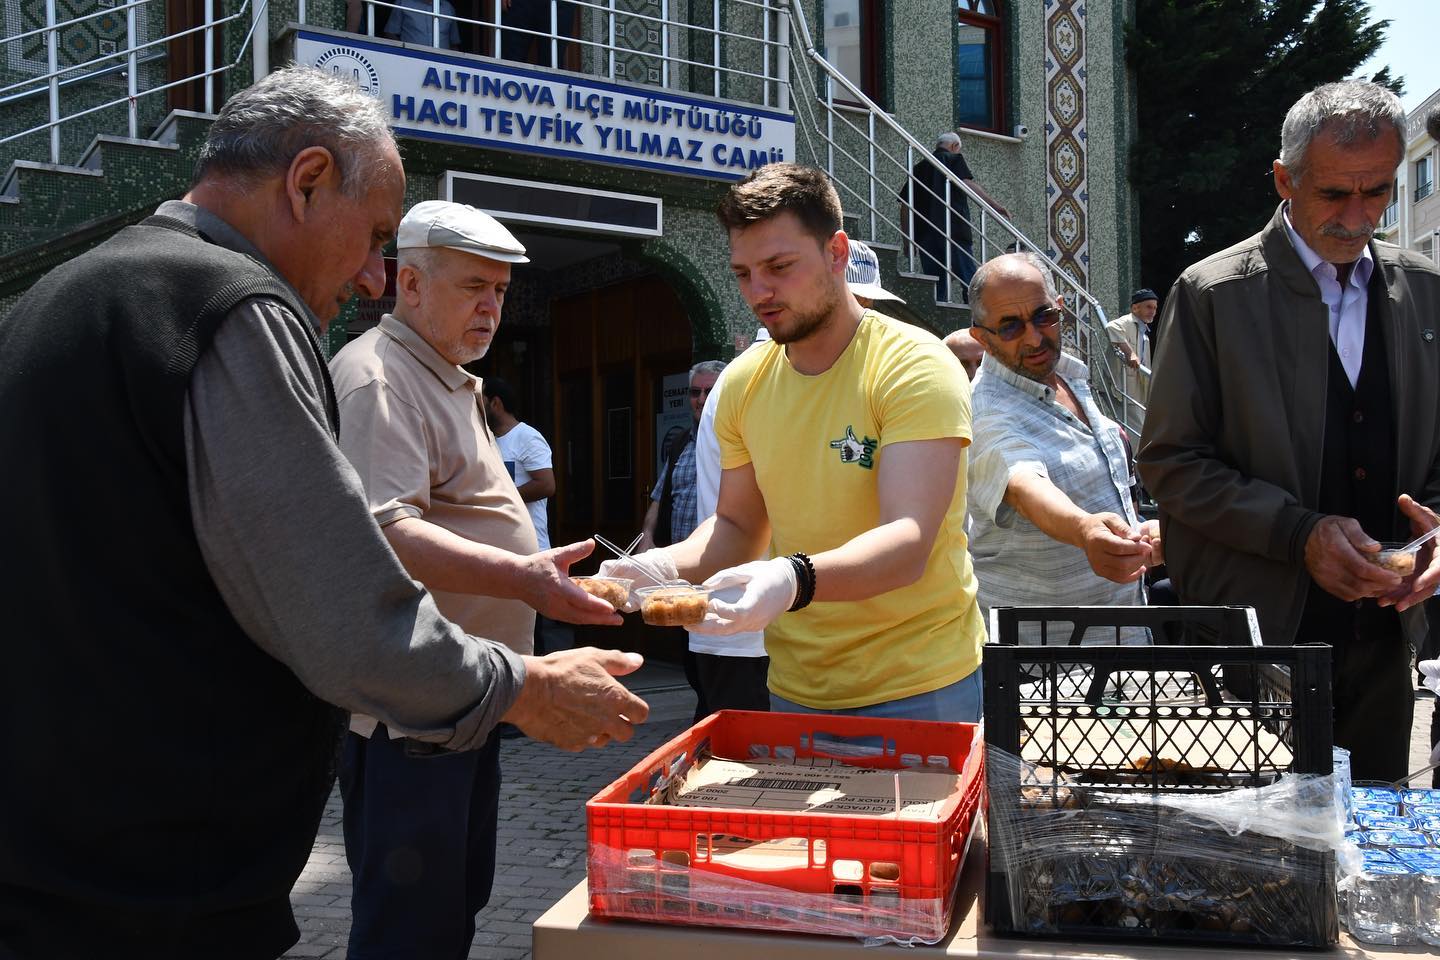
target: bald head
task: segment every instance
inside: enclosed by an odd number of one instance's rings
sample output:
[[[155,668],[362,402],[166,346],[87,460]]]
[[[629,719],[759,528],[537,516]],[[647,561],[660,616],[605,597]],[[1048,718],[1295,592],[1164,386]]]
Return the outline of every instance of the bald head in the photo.
[[[969,379],[973,380],[977,373],[984,354],[984,348],[973,335],[971,328],[963,328],[953,332],[945,338],[944,343],[955,355],[965,369]]]
[[[986,286],[997,280],[1016,281],[1029,281],[1038,279],[1043,285],[1048,300],[1054,301],[1057,295],[1053,279],[1045,262],[1034,253],[1021,252],[1000,255],[980,266],[970,283],[970,298],[973,322],[987,324],[988,305],[984,293]]]

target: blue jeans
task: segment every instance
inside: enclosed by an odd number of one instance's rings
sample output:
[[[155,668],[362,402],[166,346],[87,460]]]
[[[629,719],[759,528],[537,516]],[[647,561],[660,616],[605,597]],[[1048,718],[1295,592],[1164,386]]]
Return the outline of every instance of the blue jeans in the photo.
[[[488,903],[494,872],[500,775],[499,736],[494,734],[480,750],[417,757],[406,754],[404,739],[391,740],[383,723],[369,739],[347,732],[340,773],[344,810],[343,828],[347,858],[353,874],[352,920],[347,957],[351,960],[422,958],[429,960],[465,960],[475,933],[475,914]]]
[[[978,666],[973,673],[949,685],[936,690],[900,699],[855,708],[837,709],[825,709],[813,708],[790,701],[771,692],[770,697],[771,710],[777,712],[808,714],[825,714],[900,719],[977,723],[981,719],[983,700],[983,682],[982,669]]]

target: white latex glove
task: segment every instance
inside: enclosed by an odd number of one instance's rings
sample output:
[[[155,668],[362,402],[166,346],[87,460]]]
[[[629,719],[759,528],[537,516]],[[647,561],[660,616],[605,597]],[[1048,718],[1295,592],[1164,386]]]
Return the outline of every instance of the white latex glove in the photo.
[[[768,560],[750,562],[718,572],[702,585],[713,590],[706,618],[689,629],[696,633],[718,635],[762,631],[793,604],[798,590],[798,582],[793,564],[785,556]]]
[[[655,585],[653,578],[658,576],[661,580],[679,580],[678,572],[675,562],[664,548],[654,548],[634,555],[632,559],[642,565],[646,572],[640,573],[641,567],[631,560],[620,558],[603,561],[598,571],[598,576],[632,579],[631,593],[622,609],[626,612],[634,612],[639,609],[639,602],[634,589]]]
[[[1440,696],[1440,659],[1420,661],[1418,667],[1424,678],[1421,684]]]

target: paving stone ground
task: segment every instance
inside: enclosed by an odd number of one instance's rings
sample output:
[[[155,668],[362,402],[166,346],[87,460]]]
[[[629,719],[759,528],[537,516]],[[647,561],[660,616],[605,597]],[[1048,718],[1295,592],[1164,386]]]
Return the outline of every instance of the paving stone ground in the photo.
[[[632,685],[652,707],[650,719],[629,743],[572,756],[526,739],[504,740],[502,759],[504,775],[500,804],[496,878],[489,906],[477,918],[477,933],[468,957],[472,960],[530,960],[532,923],[586,875],[584,802],[654,749],[689,726],[695,702],[678,669],[655,663]],[[341,802],[337,791],[331,795],[310,860],[290,896],[302,937],[285,958],[344,958],[350,920],[351,883],[341,836]],[[1436,701],[1424,690],[1417,697],[1410,770],[1418,769],[1428,763],[1430,717]],[[1429,786],[1428,776],[1416,784]]]

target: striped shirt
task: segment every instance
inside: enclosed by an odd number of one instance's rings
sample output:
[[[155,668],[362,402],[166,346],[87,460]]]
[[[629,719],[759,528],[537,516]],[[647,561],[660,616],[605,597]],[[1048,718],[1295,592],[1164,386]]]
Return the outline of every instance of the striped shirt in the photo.
[[[1063,353],[1055,372],[1066,381],[1089,421],[1088,426],[1057,401],[1054,389],[1009,370],[987,353],[973,386],[974,438],[969,461],[970,546],[979,587],[979,602],[986,615],[992,606],[1140,605],[1145,601],[1140,583],[1116,584],[1093,573],[1083,550],[1054,540],[1003,501],[1010,479],[1023,471],[1049,480],[1086,513],[1112,512],[1125,518],[1133,527],[1138,523],[1130,491],[1130,469],[1118,425],[1100,413],[1090,389],[1086,364]],[[1121,642],[1148,642],[1146,630],[1126,630]],[[1089,643],[1115,643],[1112,633],[1085,637]],[[1039,642],[1039,630],[1021,630],[1021,640]]]

